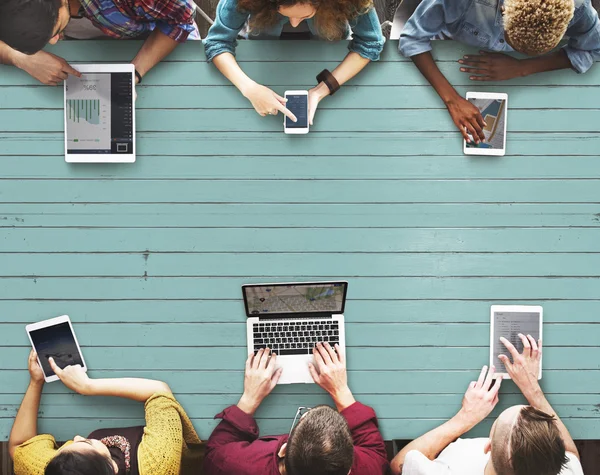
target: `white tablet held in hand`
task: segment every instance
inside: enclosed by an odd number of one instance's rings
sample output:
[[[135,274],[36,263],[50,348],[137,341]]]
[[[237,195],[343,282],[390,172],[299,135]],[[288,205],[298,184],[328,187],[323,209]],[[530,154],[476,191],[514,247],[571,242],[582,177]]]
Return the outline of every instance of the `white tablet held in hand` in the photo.
[[[485,137],[485,141],[477,144],[472,140],[473,138],[470,133],[471,142],[464,141],[464,153],[468,155],[484,155],[501,156],[505,155],[506,143],[507,117],[507,94],[503,93],[495,93],[467,92],[466,99],[475,105],[480,111],[485,123],[483,130]]]
[[[25,326],[26,330],[32,345],[38,356],[39,363],[43,371],[46,383],[59,380],[51,367],[48,360],[51,356],[61,369],[70,365],[80,365],[87,372],[87,368],[71,323],[70,318],[66,315],[54,318]]]
[[[135,70],[133,64],[73,65],[83,75],[79,78],[70,74],[64,84],[65,160],[71,163],[126,163],[135,162],[135,113],[134,100]]]
[[[541,306],[505,306],[493,305],[491,309],[490,365],[496,366],[496,374],[502,375],[504,379],[511,379],[508,374],[504,365],[498,357],[499,354],[505,354],[512,362],[513,359],[510,353],[503,343],[499,340],[502,336],[512,343],[519,353],[523,353],[523,343],[518,335],[520,333],[526,336],[529,334],[538,342],[542,337],[543,310]],[[540,359],[539,375],[537,379],[542,379],[542,363]]]

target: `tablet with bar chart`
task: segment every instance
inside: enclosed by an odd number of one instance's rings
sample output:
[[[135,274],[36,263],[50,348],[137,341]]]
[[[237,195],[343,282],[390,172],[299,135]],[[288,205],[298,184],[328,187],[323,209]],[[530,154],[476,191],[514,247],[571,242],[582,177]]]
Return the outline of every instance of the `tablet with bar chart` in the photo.
[[[123,65],[73,65],[83,74],[79,78],[72,75],[65,81],[65,156],[67,162],[135,162],[135,152],[134,67],[130,64]]]

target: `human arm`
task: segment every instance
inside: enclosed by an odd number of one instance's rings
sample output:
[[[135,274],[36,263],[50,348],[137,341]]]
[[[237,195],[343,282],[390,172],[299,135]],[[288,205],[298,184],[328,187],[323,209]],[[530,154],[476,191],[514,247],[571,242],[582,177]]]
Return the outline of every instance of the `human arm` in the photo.
[[[461,97],[438,68],[433,58],[432,54],[428,51],[411,57],[412,60],[422,74],[434,88],[446,106],[451,116],[453,121],[467,142],[470,142],[469,133],[473,138],[476,144],[486,139],[483,130],[485,122],[478,108],[469,101]]]
[[[332,73],[340,86],[354,77],[372,61],[378,61],[384,46],[385,40],[383,36],[377,14],[374,7],[367,12],[356,17],[350,24],[352,32],[352,39],[347,46],[350,52]],[[318,105],[322,99],[331,94],[326,84],[322,82],[309,90],[309,124],[313,125],[314,118]]]
[[[53,358],[49,358],[49,362],[54,372],[64,384],[70,389],[80,394],[88,396],[112,396],[135,400],[141,402],[145,402],[152,396],[157,393],[163,393],[172,394],[170,387],[164,382],[155,380],[136,378],[91,379],[80,365],[68,366],[62,369],[56,364]]]
[[[48,52],[44,51],[40,51],[32,55],[27,55],[13,49],[5,43],[0,41],[0,63],[6,65],[12,65],[26,72],[31,76],[46,85],[57,85],[66,80],[69,74],[80,77],[81,73],[69,65],[66,60]]]
[[[16,447],[37,435],[37,420],[39,407],[42,393],[45,381],[43,372],[39,364],[36,353],[32,350],[29,355],[28,362],[28,367],[30,375],[30,380],[29,385],[16,416],[10,435],[8,446],[9,454],[13,459]]]
[[[571,63],[568,57],[566,50],[562,49],[553,53],[541,56],[522,59],[515,58],[506,54],[481,51],[479,55],[466,55],[458,61],[463,66],[459,69],[464,73],[470,74],[469,79],[475,81],[499,81],[506,80],[518,77],[523,77],[538,73],[572,68]]]
[[[335,404],[337,409],[340,413],[356,402],[354,397],[348,386],[346,364],[345,356],[337,343],[334,348],[328,343],[318,343],[313,350],[313,355],[315,363],[308,363],[310,373],[316,384],[329,393]]]
[[[175,49],[178,43],[158,29],[155,29],[148,37],[135,57],[132,61],[136,71],[144,78],[147,72],[159,63]],[[138,83],[137,77],[135,82]]]
[[[501,383],[501,379],[496,380],[495,384],[492,386],[495,370],[494,366],[489,369],[484,365],[477,381],[471,382],[463,398],[462,407],[455,416],[445,423],[411,442],[402,449],[391,462],[391,468],[394,475],[401,475],[406,457],[409,452],[415,450],[421,453],[430,460],[434,460],[442,450],[459,437],[473,428],[490,414],[498,402],[499,398],[498,394]]]
[[[579,459],[579,454],[576,446],[568,430],[546,398],[539,383],[540,362],[542,357],[542,339],[537,341],[529,335],[518,334],[523,344],[523,353],[519,353],[512,343],[503,337],[499,338],[512,357],[512,363],[507,355],[499,355],[499,359],[503,362],[509,375],[521,391],[531,406],[537,409],[555,417],[557,426],[559,430],[567,451],[572,453]]]
[[[569,38],[567,45],[563,48],[566,53],[573,68],[578,73],[585,73],[593,65],[594,61],[600,60],[600,21],[596,10],[590,0],[583,0],[576,8],[573,19],[567,30],[566,34]]]

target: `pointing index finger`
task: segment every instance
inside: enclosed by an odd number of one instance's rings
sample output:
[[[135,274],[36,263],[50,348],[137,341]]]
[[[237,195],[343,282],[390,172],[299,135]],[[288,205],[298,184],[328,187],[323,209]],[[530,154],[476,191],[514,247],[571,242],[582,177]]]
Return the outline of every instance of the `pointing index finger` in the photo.
[[[82,74],[77,70],[67,63],[66,62],[63,68],[62,68],[64,72],[73,75],[77,77],[81,77]]]
[[[297,119],[295,115],[288,109],[283,105],[279,103],[276,106],[276,108],[291,120],[294,122],[297,122]]]
[[[63,372],[63,369],[62,369],[57,365],[52,357],[51,356],[48,360],[49,363],[53,371],[56,375],[60,377]]]
[[[500,340],[504,345],[510,353],[512,355],[513,359],[517,358],[519,356],[519,352],[516,349],[512,343],[505,338],[500,336]]]

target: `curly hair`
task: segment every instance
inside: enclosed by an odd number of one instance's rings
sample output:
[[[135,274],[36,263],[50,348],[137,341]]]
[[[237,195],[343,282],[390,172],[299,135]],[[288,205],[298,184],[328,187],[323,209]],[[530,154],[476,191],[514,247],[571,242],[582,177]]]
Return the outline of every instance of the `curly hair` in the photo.
[[[278,11],[280,7],[292,6],[298,4],[307,4],[313,6],[316,10],[314,21],[316,32],[325,39],[331,41],[343,39],[347,30],[347,23],[358,16],[367,12],[373,7],[373,0],[238,0],[238,9],[250,13],[249,25],[251,30],[260,31],[273,26],[278,23]]]
[[[546,53],[558,45],[565,33],[569,23],[574,16],[574,0],[506,0],[504,4],[504,25],[505,31],[514,49],[529,55],[538,55]]]

